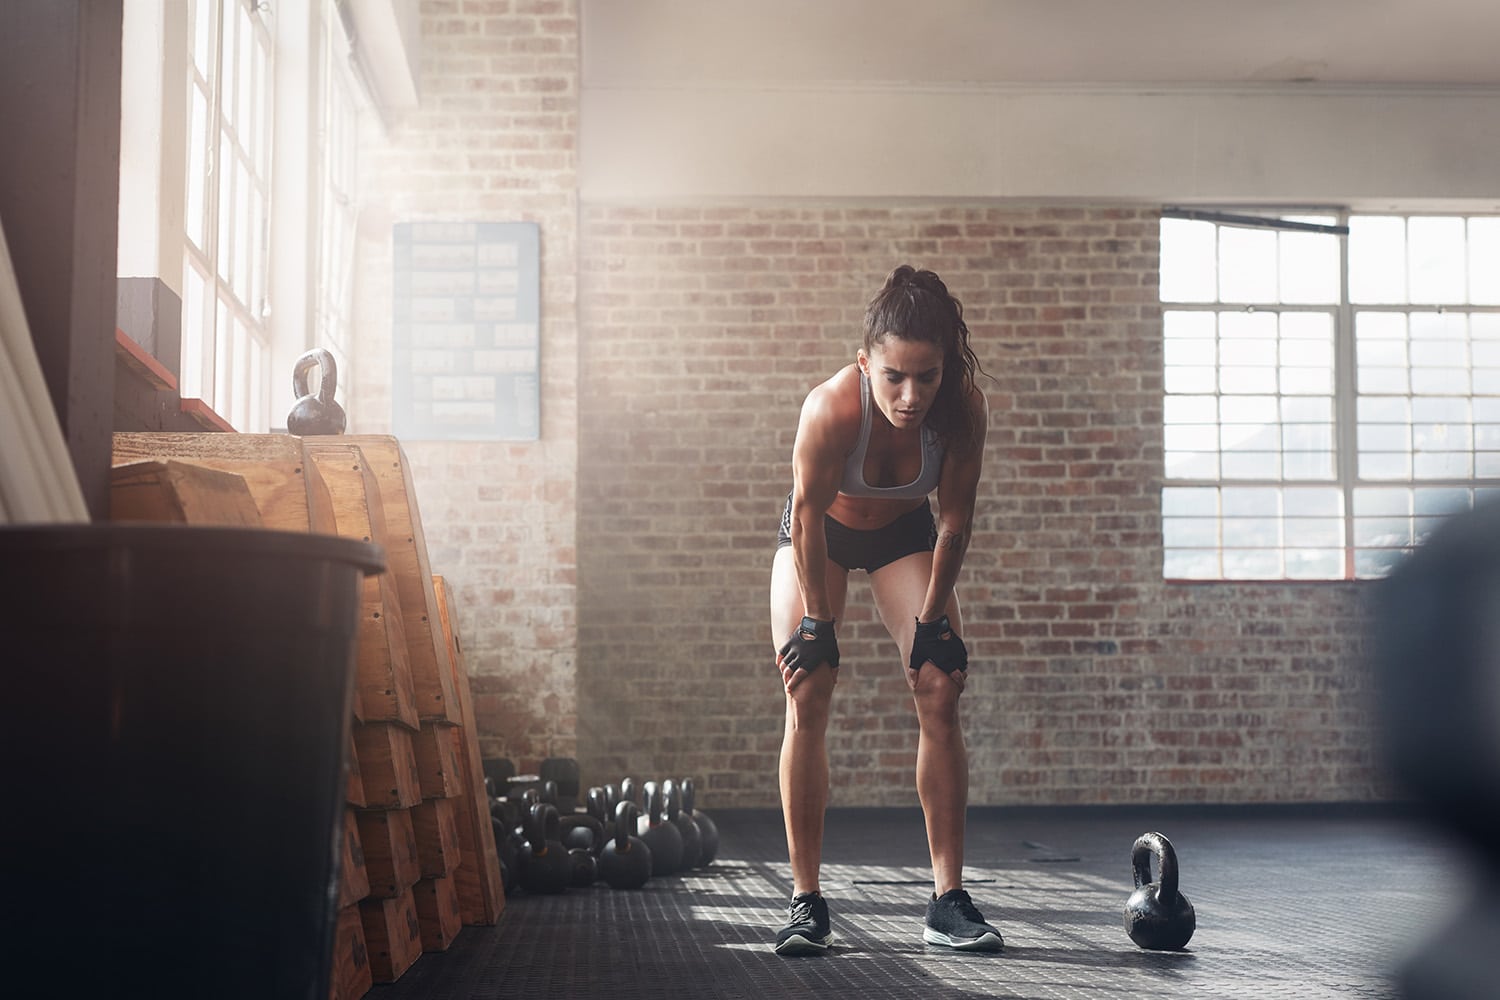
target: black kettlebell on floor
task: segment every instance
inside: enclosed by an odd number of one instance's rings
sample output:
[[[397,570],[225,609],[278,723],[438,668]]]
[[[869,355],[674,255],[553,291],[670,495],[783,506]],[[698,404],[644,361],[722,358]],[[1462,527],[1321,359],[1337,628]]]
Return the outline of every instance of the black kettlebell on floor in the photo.
[[[569,850],[583,849],[596,856],[599,852],[606,838],[604,827],[595,816],[585,813],[574,812],[561,815],[560,820],[561,840]]]
[[[558,812],[551,804],[539,803],[532,807],[526,822],[526,843],[518,853],[519,875],[522,887],[532,893],[559,893],[565,891],[572,879],[572,867],[567,851],[558,839]]]
[[[667,821],[676,826],[682,839],[683,847],[679,871],[689,871],[699,866],[702,854],[701,835],[695,822],[681,810],[681,788],[671,779],[666,779],[662,786],[662,794],[664,802],[664,810]]]
[[[346,426],[346,414],[335,398],[337,377],[336,364],[332,355],[325,349],[315,348],[301,355],[294,364],[293,379],[294,393],[298,397],[287,418],[287,432],[297,436],[342,434]],[[308,371],[317,366],[321,374],[320,387],[316,395],[308,389]]]
[[[695,808],[695,792],[693,780],[686,777],[682,782],[684,810],[698,826],[702,850],[699,867],[708,867],[716,856],[719,845],[719,832],[717,826],[709,815]]]
[[[633,778],[627,776],[622,779],[619,789],[619,801],[629,801],[636,805],[641,812],[645,811],[644,805],[641,799],[639,788]]]
[[[598,867],[597,860],[592,850],[584,848],[575,847],[566,849],[570,867],[570,885],[575,888],[586,888],[594,884],[598,879]]]
[[[651,876],[653,864],[652,855],[648,845],[632,832],[636,827],[639,813],[634,803],[620,802],[617,807],[613,838],[606,843],[598,860],[600,877],[614,889],[636,889],[645,884]]]
[[[600,842],[601,851],[603,843],[613,836],[613,817],[606,790],[601,787],[595,786],[588,790],[586,800],[586,812],[600,823],[603,835]]]
[[[660,789],[655,781],[647,781],[642,788],[646,811],[638,826],[641,838],[651,850],[653,862],[652,875],[657,878],[678,872],[681,866],[683,847],[681,834],[675,825],[665,819],[662,809],[662,798]]]
[[[1137,837],[1132,849],[1132,867],[1136,888],[1124,906],[1124,926],[1129,936],[1140,947],[1152,950],[1177,950],[1183,948],[1193,936],[1196,924],[1195,909],[1178,888],[1177,858],[1170,842],[1161,833],[1149,832]],[[1155,854],[1160,877],[1159,882],[1151,882],[1151,857]]]

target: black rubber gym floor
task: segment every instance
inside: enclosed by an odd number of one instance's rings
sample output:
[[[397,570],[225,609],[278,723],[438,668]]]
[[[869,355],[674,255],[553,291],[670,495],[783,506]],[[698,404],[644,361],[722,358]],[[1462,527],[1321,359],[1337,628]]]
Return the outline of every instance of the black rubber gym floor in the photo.
[[[511,893],[499,926],[465,929],[448,952],[424,955],[396,984],[374,987],[371,1000],[475,1000],[498,997],[723,998],[839,997],[1188,998],[1396,997],[1395,968],[1450,919],[1468,892],[1470,864],[1443,836],[1392,808],[1348,806],[1100,809],[970,809],[965,883],[983,914],[1005,934],[1005,950],[997,955],[956,953],[922,943],[921,932],[930,879],[920,810],[844,809],[828,813],[822,889],[830,904],[836,943],[828,955],[783,959],[769,948],[791,892],[779,812],[710,810],[721,830],[721,850],[712,868],[651,881],[641,890],[619,893],[601,885],[551,897]],[[1197,931],[1184,952],[1147,952],[1136,947],[1123,930],[1123,905],[1133,888],[1130,854],[1135,837],[1149,829],[1162,832],[1176,848],[1183,891],[1197,911]]]

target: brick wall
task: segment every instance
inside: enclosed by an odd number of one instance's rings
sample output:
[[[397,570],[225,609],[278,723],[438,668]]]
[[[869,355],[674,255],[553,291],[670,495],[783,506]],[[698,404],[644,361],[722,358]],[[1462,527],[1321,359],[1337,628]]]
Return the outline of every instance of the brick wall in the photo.
[[[351,432],[390,432],[392,225],[428,219],[538,223],[541,231],[541,441],[533,443],[403,442],[413,473],[433,570],[445,576],[453,590],[461,639],[471,675],[483,751],[533,769],[542,757],[575,754],[577,369],[577,186],[576,151],[579,66],[577,12],[575,0],[427,0],[422,4],[421,109],[392,123],[387,133],[369,135],[362,151],[362,200],[355,319],[359,337],[350,412]]]
[[[774,805],[783,700],[772,664],[766,592],[776,519],[787,490],[797,411],[806,389],[855,356],[864,303],[898,261],[935,268],[964,302],[977,353],[990,374],[991,426],[975,536],[959,587],[974,659],[963,706],[974,804],[1361,800],[1381,795],[1372,765],[1372,711],[1359,657],[1362,632],[1359,585],[1166,585],[1160,580],[1161,358],[1157,223],[1154,212],[1102,207],[584,205],[580,238],[579,567],[578,747],[586,782],[694,774],[705,805]],[[894,650],[874,614],[863,574],[854,574],[840,636],[843,665],[830,736],[834,805],[912,804],[916,725]]]
[[[891,266],[904,259],[938,270],[965,302],[977,349],[991,374],[992,421],[976,538],[960,585],[975,665],[964,703],[975,803],[1359,800],[1383,795],[1372,769],[1370,696],[1360,667],[1360,588],[1356,585],[1164,585],[1160,580],[1160,309],[1156,302],[1156,220],[1152,212],[1096,207],[817,205],[577,205],[578,32],[575,0],[426,0],[423,8],[422,107],[367,143],[350,430],[389,431],[391,225],[417,219],[537,221],[542,229],[542,441],[535,443],[407,442],[433,566],[453,584],[485,751],[532,768],[545,755],[578,755],[588,782],[693,774],[706,805],[773,805],[783,702],[770,661],[766,590],[775,520],[786,492],[797,409],[807,388],[853,357],[864,303]],[[840,639],[845,658],[832,733],[835,804],[911,804],[916,729],[901,673],[857,573]]]

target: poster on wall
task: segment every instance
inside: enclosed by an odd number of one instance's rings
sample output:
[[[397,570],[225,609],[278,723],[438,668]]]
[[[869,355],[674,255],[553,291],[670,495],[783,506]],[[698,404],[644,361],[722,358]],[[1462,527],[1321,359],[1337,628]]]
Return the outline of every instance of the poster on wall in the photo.
[[[539,362],[540,333],[539,228],[535,223],[461,222],[401,222],[394,227],[393,365],[393,434],[405,440],[538,440],[540,419]]]

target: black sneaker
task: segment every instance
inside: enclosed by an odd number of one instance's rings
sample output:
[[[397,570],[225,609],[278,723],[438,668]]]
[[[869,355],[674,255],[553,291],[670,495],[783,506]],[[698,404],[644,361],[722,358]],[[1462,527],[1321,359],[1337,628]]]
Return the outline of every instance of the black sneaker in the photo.
[[[1000,932],[985,922],[966,891],[954,888],[940,896],[931,898],[928,904],[923,938],[926,942],[966,951],[1002,951],[1004,944]]]
[[[789,907],[789,918],[787,923],[778,933],[774,950],[778,954],[791,956],[819,953],[828,950],[833,939],[830,927],[827,903],[819,893],[811,892],[794,895]]]

